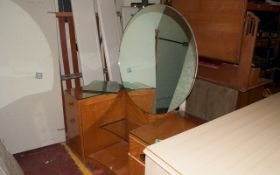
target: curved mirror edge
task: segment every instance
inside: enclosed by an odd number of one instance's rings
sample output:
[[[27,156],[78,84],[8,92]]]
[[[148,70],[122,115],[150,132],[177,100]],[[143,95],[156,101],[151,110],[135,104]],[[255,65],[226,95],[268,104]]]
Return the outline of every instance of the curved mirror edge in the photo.
[[[198,57],[197,53],[197,49],[196,45],[195,40],[193,37],[190,41],[190,44],[187,53],[184,65],[176,89],[169,107],[168,112],[172,111],[178,107],[178,106],[184,102],[189,95],[194,84],[197,72],[197,63],[198,65],[197,57]],[[182,94],[185,94],[183,97]],[[192,59],[195,58],[197,59]]]
[[[157,30],[156,53],[156,85],[157,89],[156,92],[156,96],[154,106],[154,112],[159,114],[168,112],[169,107],[173,98],[183,67],[185,60],[186,55],[189,47],[189,41],[191,36],[189,31],[188,26],[182,17],[175,11],[171,8],[167,7],[164,11],[162,16]],[[185,90],[188,91],[188,89]]]
[[[152,46],[148,52],[150,57],[155,57],[152,59],[147,61],[146,70],[139,71],[143,78],[149,78],[153,77],[155,83],[147,83],[144,81],[138,81],[138,79],[131,76],[130,79],[124,74],[130,73],[133,69],[137,68],[141,68],[141,63],[143,69],[143,61],[139,61],[140,60],[138,57],[138,66],[134,67],[131,65],[127,65],[127,61],[129,64],[137,59],[133,58],[140,52],[137,52],[137,46],[130,44],[134,41],[143,37],[139,37],[143,31],[141,27],[146,21],[139,22],[139,18],[149,14],[153,13],[154,18],[147,16],[145,17],[153,21],[153,27],[160,29],[167,25],[161,25],[164,21],[164,14],[172,18],[184,32],[186,36],[186,40],[181,40],[181,42],[189,42],[185,56],[183,61],[181,70],[177,78],[177,82],[173,88],[172,95],[169,100],[169,105],[163,110],[157,110],[156,107],[157,103],[155,100],[152,108],[143,107],[143,104],[139,103],[137,99],[136,99],[130,95],[130,97],[134,103],[144,111],[150,113],[156,114],[160,114],[171,111],[175,109],[186,99],[190,92],[192,88],[195,79],[197,68],[197,52],[196,43],[191,29],[189,25],[181,14],[171,7],[166,6],[162,5],[154,5],[145,8],[137,13],[130,21],[126,28],[121,47],[120,58],[119,63],[122,75],[123,83],[124,87],[129,90],[144,90],[155,89],[157,95],[159,89],[157,81],[158,79],[157,70],[153,69],[153,66],[156,67],[156,53],[150,53],[152,47],[156,52],[155,41],[148,46]],[[152,42],[151,40],[155,40],[155,32],[147,32],[148,36],[150,34],[150,42]],[[125,60],[122,56],[123,50],[131,54],[125,55]],[[141,30],[131,30],[131,28],[139,28],[139,26]],[[147,48],[144,47],[141,54],[146,51]],[[160,16],[160,20],[156,17],[156,13]],[[128,44],[123,42],[125,42],[128,41]],[[158,27],[155,27],[157,23]],[[153,74],[155,76],[150,76]],[[137,34],[137,32],[141,32]],[[143,46],[147,46],[146,44]],[[128,67],[124,67],[125,65]]]

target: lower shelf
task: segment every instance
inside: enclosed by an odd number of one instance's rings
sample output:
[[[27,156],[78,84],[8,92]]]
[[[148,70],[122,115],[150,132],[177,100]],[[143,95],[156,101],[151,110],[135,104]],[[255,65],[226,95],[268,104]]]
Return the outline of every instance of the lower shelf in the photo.
[[[89,154],[88,160],[89,158],[89,162],[93,162],[98,164],[106,169],[108,173],[112,174],[121,175],[127,175],[129,174],[128,169],[128,143],[123,141],[118,143],[99,151],[90,155]]]

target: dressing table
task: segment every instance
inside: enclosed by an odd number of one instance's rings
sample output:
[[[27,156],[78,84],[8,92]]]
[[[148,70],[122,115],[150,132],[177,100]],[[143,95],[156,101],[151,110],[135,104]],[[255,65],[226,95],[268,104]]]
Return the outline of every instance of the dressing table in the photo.
[[[132,175],[143,175],[145,158],[142,151],[149,145],[175,135],[204,123],[204,121],[196,118],[191,117],[179,112],[172,112],[160,115],[154,115],[144,112],[131,101],[126,92],[123,91],[117,94],[95,94],[82,92],[80,89],[72,89],[65,92],[65,98],[67,121],[67,144],[71,149],[83,162],[94,163],[99,165],[106,169],[112,170],[116,174],[127,174],[128,170]],[[150,92],[142,91],[133,95],[141,102],[142,98],[148,96]]]
[[[138,12],[130,21],[124,33],[121,45],[119,62],[121,75],[123,82],[121,90],[116,93],[101,92],[93,90],[94,94],[86,92],[81,89],[73,89],[65,91],[65,99],[67,134],[67,143],[74,153],[84,162],[97,164],[103,167],[110,174],[120,174],[143,175],[145,156],[143,152],[146,146],[153,144],[187,130],[195,127],[203,123],[203,121],[181,114],[176,110],[189,94],[193,86],[197,70],[197,50],[194,36],[190,27],[182,15],[171,7],[163,5],[153,5],[145,8]]]

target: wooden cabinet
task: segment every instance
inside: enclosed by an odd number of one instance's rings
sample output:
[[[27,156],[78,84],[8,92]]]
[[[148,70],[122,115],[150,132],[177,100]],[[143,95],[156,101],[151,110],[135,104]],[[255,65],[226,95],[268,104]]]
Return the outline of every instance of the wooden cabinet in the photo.
[[[255,44],[259,19],[252,13],[246,11],[247,1],[243,1],[229,0],[225,1],[215,0],[172,0],[172,6],[184,15],[192,27],[198,44],[199,63],[197,75],[200,78],[228,87],[245,92],[248,88],[257,84],[259,80],[259,74],[256,76],[251,76],[260,72],[259,70],[251,67]]]
[[[258,17],[247,9],[259,9],[258,5],[251,3],[247,3],[247,0],[243,1],[229,0],[225,1],[215,0],[172,0],[172,6],[184,15],[192,27],[197,43],[199,58],[197,77],[207,83],[202,84],[196,81],[190,97],[187,104],[187,112],[195,116],[210,120],[216,118],[232,111],[238,108],[243,107],[256,101],[262,98],[264,86],[272,82],[260,78],[261,70],[259,67],[252,66],[258,27],[260,21]],[[271,10],[276,12],[279,7],[273,6]],[[200,88],[195,84],[201,84]]]
[[[65,113],[67,117],[66,118],[66,123],[67,129],[66,133],[67,143],[76,154],[83,160],[84,160],[84,152],[82,148],[82,140],[80,126],[80,118],[79,105],[77,100],[71,96],[67,94],[65,94]]]
[[[246,15],[245,11],[246,5],[246,1],[226,0],[227,1],[213,0],[173,0],[171,5],[184,15],[190,24],[194,32],[198,47],[199,56],[204,57],[210,58],[221,61],[232,63],[238,63],[240,54],[242,39],[241,35],[243,31],[244,26],[243,21]],[[224,49],[226,42],[227,49]]]
[[[128,156],[128,135],[130,131],[141,126],[155,121],[161,118],[174,114],[175,113],[160,115],[152,115],[138,108],[133,101],[140,102],[140,106],[145,108],[148,111],[151,107],[154,91],[150,89],[135,91],[127,91],[123,90],[118,93],[96,94],[82,92],[80,89],[73,89],[65,91],[65,107],[67,131],[67,143],[73,152],[84,162],[91,162],[99,165],[105,168],[109,174],[129,174],[128,163],[130,159]]]
[[[133,175],[144,175],[144,161],[145,157],[143,153],[144,148],[149,145],[154,143],[156,139],[162,140],[196,126],[202,123],[200,120],[196,120],[192,118],[184,118],[177,112],[172,112],[161,115],[152,115],[138,108],[133,101],[142,102],[139,104],[147,110],[150,108],[151,100],[153,97],[153,90],[126,91],[122,91],[116,94],[94,94],[81,92],[78,88],[65,91],[65,105],[67,132],[67,143],[73,152],[84,162],[89,162],[97,164],[105,169],[109,174],[124,175],[130,174]]]
[[[66,115],[67,133],[67,143],[74,152],[86,163],[88,157],[93,153],[113,144],[117,143],[121,141],[121,139],[113,134],[112,134],[101,128],[102,125],[112,122],[116,120],[120,120],[124,118],[124,103],[120,94],[97,94],[83,93],[76,89],[72,89],[65,92],[65,109]]]

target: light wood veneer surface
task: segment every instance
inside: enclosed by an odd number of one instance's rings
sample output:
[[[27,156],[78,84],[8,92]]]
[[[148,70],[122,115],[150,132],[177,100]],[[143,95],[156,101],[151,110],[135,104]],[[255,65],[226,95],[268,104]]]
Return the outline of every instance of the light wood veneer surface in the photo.
[[[212,121],[165,140],[157,144],[152,145],[146,148],[145,152],[150,158],[171,174],[202,175],[264,175],[262,174],[276,175],[280,174],[280,96],[280,92],[270,97],[238,110]]]

